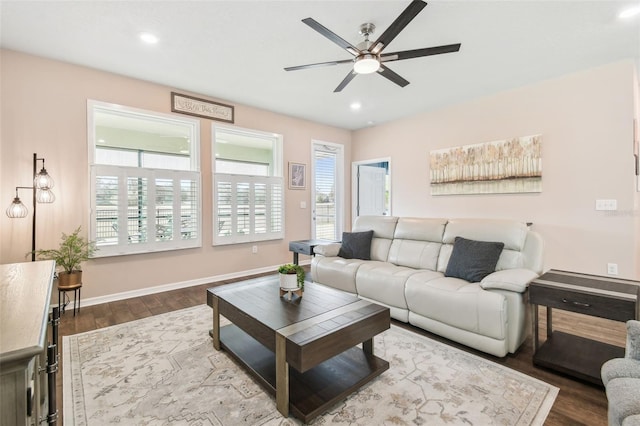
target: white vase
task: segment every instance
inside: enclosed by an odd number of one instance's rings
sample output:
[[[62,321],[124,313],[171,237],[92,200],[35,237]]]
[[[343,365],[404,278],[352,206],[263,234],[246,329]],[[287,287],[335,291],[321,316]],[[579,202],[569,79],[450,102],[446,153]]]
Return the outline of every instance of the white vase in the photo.
[[[297,274],[281,274],[283,273],[279,274],[280,278],[280,288],[286,290],[297,290],[298,287],[297,282]]]

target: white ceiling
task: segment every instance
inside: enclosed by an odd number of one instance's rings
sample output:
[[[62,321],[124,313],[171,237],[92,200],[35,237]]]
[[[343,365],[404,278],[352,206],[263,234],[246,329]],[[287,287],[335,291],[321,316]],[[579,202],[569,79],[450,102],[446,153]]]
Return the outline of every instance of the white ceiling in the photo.
[[[461,52],[388,63],[389,67],[412,83],[403,89],[377,74],[357,76],[341,93],[332,93],[349,71],[350,64],[288,72],[283,67],[351,58],[349,54],[301,22],[302,18],[311,17],[354,45],[363,40],[357,32],[361,23],[372,22],[377,26],[374,41],[408,5],[410,0],[378,1],[2,1],[0,5],[0,43],[2,47],[87,66],[154,82],[229,102],[249,105],[348,129],[358,129],[536,82],[575,71],[630,58],[640,63],[640,15],[622,22],[616,15],[639,1],[549,1],[505,1],[433,0],[386,49],[386,53],[461,42]],[[153,32],[161,40],[155,45],[146,45],[137,38],[142,31]],[[351,111],[349,105],[356,101],[362,104],[360,111]]]

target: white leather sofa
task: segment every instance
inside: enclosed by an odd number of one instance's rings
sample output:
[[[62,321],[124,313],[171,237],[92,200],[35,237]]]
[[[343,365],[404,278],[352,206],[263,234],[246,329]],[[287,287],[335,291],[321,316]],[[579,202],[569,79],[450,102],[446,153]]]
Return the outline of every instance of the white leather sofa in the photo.
[[[352,232],[373,230],[370,253],[371,260],[347,259],[337,256],[341,245],[337,243],[315,247],[316,256],[312,259],[311,270],[312,281],[356,294],[360,297],[389,307],[392,318],[417,326],[441,336],[493,355],[502,357],[517,350],[527,336],[529,318],[527,304],[527,284],[540,275],[543,269],[543,240],[524,223],[515,221],[482,219],[451,219],[405,218],[381,216],[363,216],[356,219]],[[456,236],[476,241],[504,242],[495,270],[476,284],[459,278],[444,276]]]

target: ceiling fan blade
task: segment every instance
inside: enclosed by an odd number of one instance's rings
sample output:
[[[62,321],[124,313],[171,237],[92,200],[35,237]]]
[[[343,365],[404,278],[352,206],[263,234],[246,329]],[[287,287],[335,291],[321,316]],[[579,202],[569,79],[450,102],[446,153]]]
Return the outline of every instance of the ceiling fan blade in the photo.
[[[343,80],[336,88],[333,93],[336,93],[342,91],[352,79],[353,80],[357,74],[355,71],[351,70]]]
[[[309,17],[302,20],[302,21],[316,31],[336,44],[346,50],[353,55],[356,56],[360,54],[360,50],[325,27],[313,19]]]
[[[303,65],[289,67],[285,67],[284,70],[287,71],[291,71],[305,69],[336,65],[346,63],[353,63],[353,59],[347,59],[349,60],[330,61],[326,62],[318,63]]]
[[[427,4],[426,2],[419,0],[414,0],[409,5],[373,44],[370,52],[375,55],[380,53],[385,47],[389,45],[394,38],[408,25]]]
[[[383,64],[381,64],[377,72],[379,74],[396,84],[403,87],[411,83],[387,67]]]
[[[458,43],[456,44],[446,45],[426,48],[403,51],[383,54],[379,57],[382,62],[387,62],[414,58],[455,52],[459,51],[462,44]]]

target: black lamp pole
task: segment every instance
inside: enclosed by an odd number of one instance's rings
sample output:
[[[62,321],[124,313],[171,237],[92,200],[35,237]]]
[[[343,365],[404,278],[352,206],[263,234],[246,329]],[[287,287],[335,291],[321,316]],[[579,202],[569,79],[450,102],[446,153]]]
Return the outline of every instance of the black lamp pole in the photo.
[[[32,186],[32,202],[33,206],[32,229],[32,262],[36,260],[36,252],[35,254],[36,246],[36,207],[37,203],[36,198],[36,185],[34,179]],[[35,180],[37,170],[37,155],[35,152],[33,155],[33,176]]]
[[[20,200],[18,193],[18,189],[31,189],[32,193],[33,216],[32,217],[32,231],[31,260],[36,261],[36,234],[37,212],[37,206],[38,202],[47,203],[52,203],[55,199],[55,195],[49,190],[54,184],[53,180],[48,174],[44,166],[45,158],[38,158],[36,152],[33,155],[33,175],[32,186],[28,187],[24,186],[20,186],[16,187],[16,195],[11,205],[6,212],[10,218],[25,218],[28,214],[28,210]],[[39,174],[37,170],[37,161],[43,161],[43,166]]]

